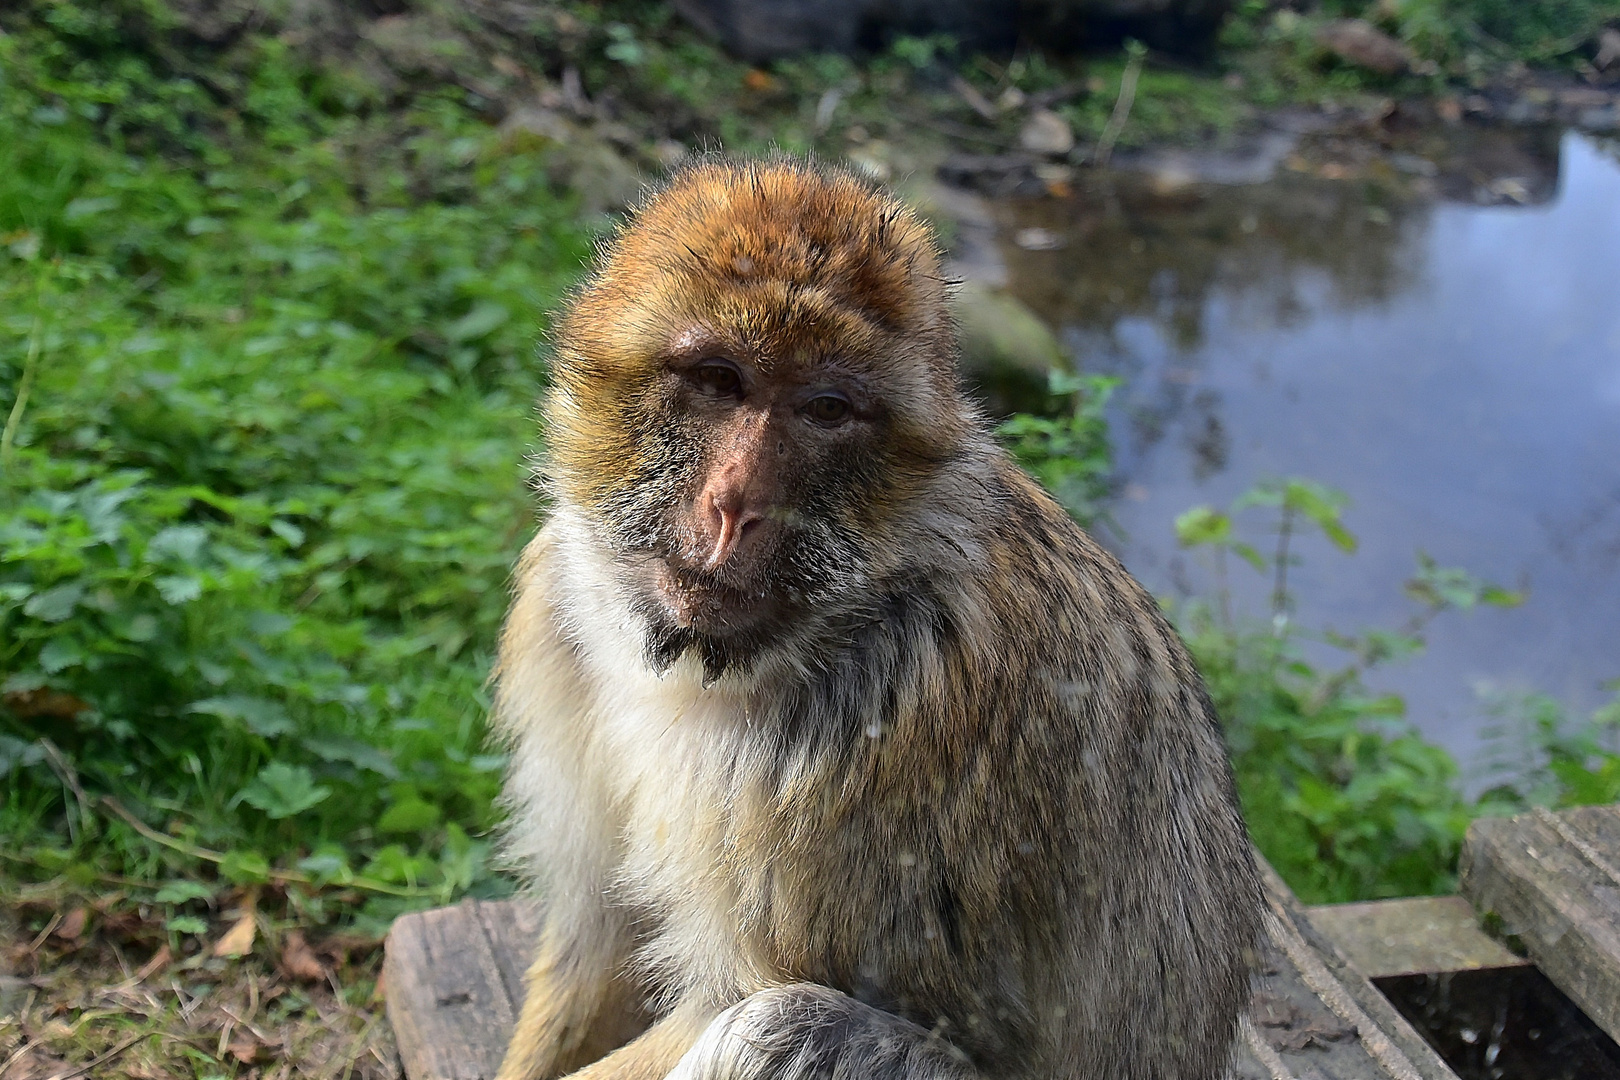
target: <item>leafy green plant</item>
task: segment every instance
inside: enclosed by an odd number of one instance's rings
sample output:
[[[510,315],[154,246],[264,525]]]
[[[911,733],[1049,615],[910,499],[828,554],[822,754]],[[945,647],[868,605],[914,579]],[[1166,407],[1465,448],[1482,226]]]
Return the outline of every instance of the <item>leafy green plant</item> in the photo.
[[[998,436],[1021,466],[1032,474],[1081,524],[1090,524],[1101,515],[1101,501],[1108,495],[1112,460],[1107,437],[1106,406],[1119,380],[1112,377],[1073,374],[1055,369],[1049,373],[1048,390],[1052,404],[1047,415],[1017,413],[997,427]]]
[[[1583,719],[1573,718],[1563,704],[1545,694],[1485,691],[1486,702],[1496,721],[1485,731],[1487,750],[1483,774],[1495,783],[1482,795],[1482,802],[1494,804],[1504,813],[1541,805],[1559,807],[1620,802],[1620,679],[1609,686],[1616,698]]]
[[[1325,902],[1450,891],[1461,836],[1478,809],[1462,793],[1456,764],[1444,750],[1424,740],[1408,723],[1400,697],[1372,693],[1364,682],[1371,667],[1422,648],[1424,627],[1442,611],[1519,603],[1519,597],[1423,557],[1407,589],[1418,610],[1400,630],[1314,637],[1347,652],[1349,663],[1326,671],[1307,661],[1300,638],[1311,639],[1294,625],[1288,571],[1297,562],[1291,544],[1304,527],[1319,530],[1340,552],[1353,553],[1357,543],[1343,522],[1344,495],[1310,481],[1294,478],[1263,482],[1238,497],[1226,511],[1199,506],[1178,517],[1177,532],[1183,545],[1212,552],[1219,584],[1215,601],[1186,606],[1179,617],[1226,727],[1239,789],[1254,840],[1304,900]],[[1229,552],[1271,578],[1270,619],[1264,627],[1247,626],[1231,614],[1226,567]],[[1254,508],[1275,511],[1275,544],[1269,553],[1239,539],[1233,516]]]
[[[484,680],[511,563],[535,516],[521,464],[535,437],[531,408],[542,375],[532,356],[535,325],[576,276],[592,239],[570,200],[551,187],[544,150],[513,145],[453,97],[425,96],[405,112],[413,158],[385,157],[360,188],[334,146],[400,119],[332,109],[316,80],[271,39],[247,50],[246,93],[235,116],[176,91],[132,41],[99,26],[97,10],[62,3],[52,10],[90,20],[77,30],[36,26],[0,42],[0,409],[7,417],[0,472],[0,810],[9,873],[174,881],[209,865],[225,880],[317,888],[329,883],[403,903],[431,903],[468,888],[499,889],[485,858],[502,760],[483,749]]]

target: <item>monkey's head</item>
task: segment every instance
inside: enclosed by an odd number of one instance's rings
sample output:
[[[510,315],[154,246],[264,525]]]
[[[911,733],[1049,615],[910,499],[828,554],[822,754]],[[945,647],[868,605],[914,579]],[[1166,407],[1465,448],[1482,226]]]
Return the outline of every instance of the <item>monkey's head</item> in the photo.
[[[556,498],[581,512],[607,546],[648,624],[647,657],[660,671],[691,647],[701,652],[709,679],[824,620],[811,617],[857,606],[876,578],[896,570],[897,535],[915,521],[929,479],[975,431],[975,415],[958,389],[953,328],[931,230],[903,205],[846,173],[787,160],[754,163],[703,163],[683,170],[644,204],[602,253],[596,270],[559,320],[548,414],[549,483]]]

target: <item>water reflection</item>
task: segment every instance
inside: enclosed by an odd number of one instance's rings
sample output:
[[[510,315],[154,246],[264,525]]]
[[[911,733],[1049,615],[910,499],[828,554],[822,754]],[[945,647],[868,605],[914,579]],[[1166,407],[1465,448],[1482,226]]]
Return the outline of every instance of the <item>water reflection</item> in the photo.
[[[1001,235],[1009,288],[1048,321],[1083,367],[1122,376],[1114,427],[1122,481],[1114,542],[1129,566],[1155,590],[1208,591],[1209,577],[1173,543],[1172,518],[1196,502],[1224,503],[1260,477],[1306,475],[1347,491],[1363,550],[1351,559],[1307,544],[1298,580],[1302,623],[1345,630],[1397,624],[1409,612],[1400,590],[1419,550],[1497,581],[1532,589],[1523,609],[1447,617],[1434,627],[1428,654],[1381,676],[1382,684],[1405,693],[1418,726],[1468,759],[1484,719],[1475,686],[1539,687],[1583,709],[1603,699],[1599,684],[1620,674],[1620,161],[1614,147],[1579,136],[1466,130],[1409,133],[1360,160],[1327,147],[1272,182],[1241,187],[1200,184],[1172,171],[1099,183],[1068,198],[1007,203]],[[1262,612],[1265,582],[1238,578],[1240,602]]]

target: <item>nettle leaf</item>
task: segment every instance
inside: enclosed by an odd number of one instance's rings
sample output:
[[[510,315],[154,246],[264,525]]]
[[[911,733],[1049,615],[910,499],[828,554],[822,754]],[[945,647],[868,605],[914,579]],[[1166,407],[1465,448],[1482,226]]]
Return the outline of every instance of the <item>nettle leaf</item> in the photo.
[[[148,613],[139,613],[125,620],[113,620],[113,631],[126,640],[137,644],[149,642],[156,638],[159,630],[159,625],[156,617]]]
[[[278,820],[290,817],[309,809],[331,796],[331,789],[316,784],[313,776],[307,767],[290,765],[280,761],[267,764],[250,783],[237,793],[234,801],[246,803],[262,811],[271,819]]]
[[[39,764],[45,760],[45,754],[43,748],[39,743],[22,740],[5,734],[0,734],[0,777],[8,776],[14,770]]]
[[[215,890],[199,882],[187,880],[174,880],[166,883],[158,889],[153,898],[156,903],[179,904],[197,900],[212,901]]]
[[[222,719],[238,721],[248,728],[251,732],[264,738],[273,738],[293,731],[295,725],[282,705],[276,702],[247,696],[223,696],[200,700],[187,707],[186,712],[215,716]]]
[[[1218,544],[1227,540],[1231,533],[1231,519],[1208,505],[1200,505],[1187,510],[1175,519],[1174,526],[1178,541],[1184,546],[1194,546],[1202,544]]]
[[[380,832],[398,834],[414,834],[423,832],[435,826],[440,818],[439,808],[417,797],[408,797],[397,802],[386,811],[378,821],[376,827]]]
[[[82,663],[85,658],[84,650],[77,642],[64,638],[54,638],[42,647],[38,656],[38,664],[47,674],[54,674]]]
[[[487,335],[510,319],[512,313],[503,305],[489,300],[475,305],[467,314],[445,326],[444,335],[452,341],[459,342],[479,339]]]
[[[179,575],[170,575],[157,578],[154,583],[165,602],[177,606],[196,600],[203,594],[202,582],[196,577]]]
[[[368,862],[363,871],[364,875],[386,882],[407,884],[414,887],[419,879],[434,869],[434,862],[423,857],[411,855],[401,844],[391,844],[379,850]]]
[[[398,779],[400,774],[391,754],[386,750],[352,738],[328,737],[306,737],[302,741],[305,748],[327,762],[346,762],[379,774],[391,780]]]
[[[227,852],[219,864],[220,873],[228,880],[238,885],[261,884],[269,880],[270,865],[265,857],[256,851],[244,850],[232,850]]]
[[[85,591],[83,584],[75,582],[58,586],[42,592],[35,593],[24,605],[24,614],[48,622],[60,622],[69,618],[83,598]]]
[[[341,850],[326,848],[315,852],[299,861],[297,865],[300,870],[308,874],[319,883],[346,882],[352,878],[352,870],[346,857]]]
[[[143,492],[140,484],[133,484],[127,487],[110,489],[88,486],[78,492],[76,500],[89,530],[100,542],[113,544],[128,519],[120,512],[121,505]]]
[[[207,933],[209,928],[207,921],[197,916],[189,915],[180,915],[167,920],[165,924],[166,929],[175,933],[199,936]]]
[[[292,548],[297,548],[303,544],[305,537],[304,531],[299,527],[291,522],[277,518],[271,520],[268,524],[268,528],[288,544]]]
[[[208,538],[207,530],[202,526],[191,524],[171,526],[160,531],[151,538],[147,545],[144,556],[148,563],[167,559],[186,564],[195,564]]]

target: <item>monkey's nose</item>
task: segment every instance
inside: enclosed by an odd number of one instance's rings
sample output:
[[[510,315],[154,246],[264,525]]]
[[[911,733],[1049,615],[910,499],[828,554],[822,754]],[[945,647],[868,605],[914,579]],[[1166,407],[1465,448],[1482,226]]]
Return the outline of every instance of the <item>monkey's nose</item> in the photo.
[[[765,520],[764,514],[734,492],[713,493],[708,500],[712,546],[706,560],[706,567],[712,570],[724,564],[749,540],[759,532],[759,527]]]

